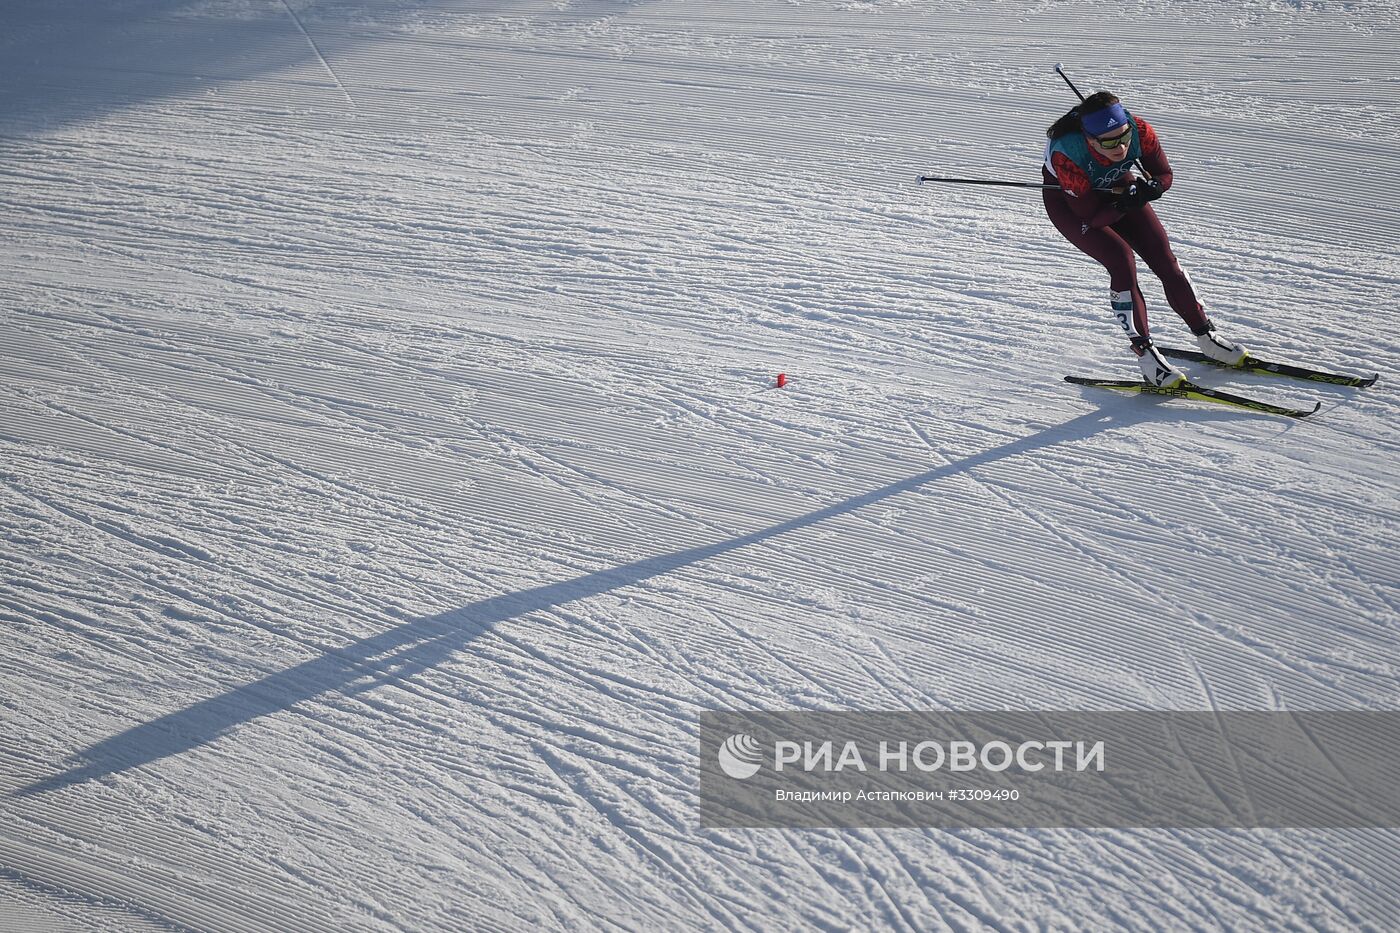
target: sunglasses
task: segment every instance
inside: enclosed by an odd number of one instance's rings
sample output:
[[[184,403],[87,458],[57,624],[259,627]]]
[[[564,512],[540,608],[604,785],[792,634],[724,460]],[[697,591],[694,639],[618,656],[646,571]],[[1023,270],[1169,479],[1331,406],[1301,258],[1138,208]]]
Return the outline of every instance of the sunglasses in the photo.
[[[1110,137],[1096,137],[1095,140],[1098,145],[1105,149],[1114,149],[1126,146],[1130,143],[1132,132],[1131,125],[1123,129],[1121,133]]]

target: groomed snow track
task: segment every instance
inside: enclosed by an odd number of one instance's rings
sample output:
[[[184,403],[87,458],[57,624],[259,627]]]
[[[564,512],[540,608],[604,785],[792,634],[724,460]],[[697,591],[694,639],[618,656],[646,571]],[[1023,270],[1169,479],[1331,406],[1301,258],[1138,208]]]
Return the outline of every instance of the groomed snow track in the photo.
[[[1394,831],[712,831],[697,826],[695,717],[703,709],[1394,709],[1400,666],[1395,301],[1400,126],[1394,65],[1400,15],[1390,2],[1120,4],[1111,42],[1092,3],[642,2],[21,0],[6,6],[0,53],[0,928],[248,931],[529,929],[1390,929],[1400,914],[1400,848]],[[1110,86],[1159,128],[1178,179],[1159,209],[1211,314],[1268,356],[1384,375],[1367,391],[1199,371],[1203,383],[1324,408],[1306,423],[1070,388],[1060,376],[1133,373],[1107,312],[1103,273],[1056,237],[1032,193],[913,186],[919,171],[1036,181],[1044,127],[1069,104],[1056,60],[1086,89]],[[1155,328],[1185,337],[1149,280]]]

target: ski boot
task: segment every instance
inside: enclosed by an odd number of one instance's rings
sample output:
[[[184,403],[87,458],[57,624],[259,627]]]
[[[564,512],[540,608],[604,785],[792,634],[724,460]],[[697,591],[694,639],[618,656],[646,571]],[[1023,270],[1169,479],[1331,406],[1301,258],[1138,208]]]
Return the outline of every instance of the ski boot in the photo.
[[[1174,388],[1186,382],[1186,375],[1179,369],[1170,363],[1148,339],[1141,339],[1133,342],[1133,351],[1138,354],[1138,362],[1145,381],[1151,385],[1163,388]]]
[[[1207,319],[1207,331],[1196,335],[1196,341],[1201,351],[1210,358],[1225,365],[1232,366],[1238,365],[1248,354],[1244,348],[1219,334],[1212,322]]]

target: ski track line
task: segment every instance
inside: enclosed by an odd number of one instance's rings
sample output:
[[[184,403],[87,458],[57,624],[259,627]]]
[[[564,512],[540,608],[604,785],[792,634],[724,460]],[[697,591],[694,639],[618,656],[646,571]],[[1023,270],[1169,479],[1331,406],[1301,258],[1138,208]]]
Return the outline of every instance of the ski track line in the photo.
[[[178,601],[190,603],[202,610],[224,618],[232,627],[247,619],[235,616],[231,610],[220,605],[215,601],[201,598],[179,585],[156,582],[146,577],[134,574],[114,565],[109,565],[106,569],[110,572],[126,577],[136,583],[155,587]],[[80,525],[110,534],[122,541],[142,545],[137,538],[99,524],[33,493],[24,492],[32,500],[56,511]],[[315,644],[270,624],[259,626],[266,634],[289,640],[303,648],[315,648]],[[352,604],[338,605],[328,602],[315,606],[343,614],[353,614],[359,611]],[[282,589],[265,582],[261,586],[275,595],[289,596],[306,595],[305,587],[297,591]],[[159,548],[154,551],[163,556],[174,556]]]
[[[622,831],[629,844],[638,852],[654,857],[651,863],[660,867],[663,873],[677,883],[679,896],[703,914],[711,921],[726,927],[735,927],[740,919],[737,913],[719,898],[703,896],[690,890],[685,875],[655,842],[650,841],[647,833],[639,832],[624,821],[608,820]],[[580,800],[608,819],[610,808],[587,789],[565,775],[580,770],[569,766],[561,758],[559,749],[545,745],[536,747],[542,761],[556,774],[561,782],[575,788]]]
[[[322,51],[303,24],[301,19],[286,1],[282,0],[282,5],[311,49],[313,53],[354,111],[358,112],[360,108],[334,69],[330,65]]]

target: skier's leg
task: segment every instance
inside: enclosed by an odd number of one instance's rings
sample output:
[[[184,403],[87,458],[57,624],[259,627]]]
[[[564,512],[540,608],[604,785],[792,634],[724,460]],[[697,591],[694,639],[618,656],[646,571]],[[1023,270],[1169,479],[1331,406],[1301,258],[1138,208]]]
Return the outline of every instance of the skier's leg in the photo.
[[[1156,276],[1161,280],[1168,303],[1190,328],[1193,334],[1200,334],[1209,329],[1209,323],[1188,276],[1181,268],[1171,248],[1169,237],[1150,204],[1137,211],[1126,215],[1113,226]]]
[[[1062,193],[1047,191],[1044,200],[1048,216],[1058,231],[1078,249],[1104,266],[1110,277],[1110,303],[1113,314],[1125,331],[1137,352],[1150,339],[1145,302],[1137,283],[1135,258],[1132,249],[1126,240],[1111,228],[1085,229],[1081,220]]]
[[[1087,229],[1063,194],[1046,191],[1044,199],[1048,215],[1061,234],[1079,249],[1103,265],[1110,275],[1111,305],[1115,317],[1126,332],[1145,380],[1157,386],[1170,386],[1185,382],[1185,375],[1163,357],[1152,344],[1149,332],[1145,303],[1136,279],[1136,260],[1132,249],[1124,238],[1111,229]]]
[[[1169,304],[1189,327],[1202,351],[1216,360],[1232,365],[1239,362],[1247,353],[1244,348],[1221,335],[1204,312],[1188,277],[1181,268],[1171,248],[1168,235],[1150,204],[1114,225],[1162,283]]]

